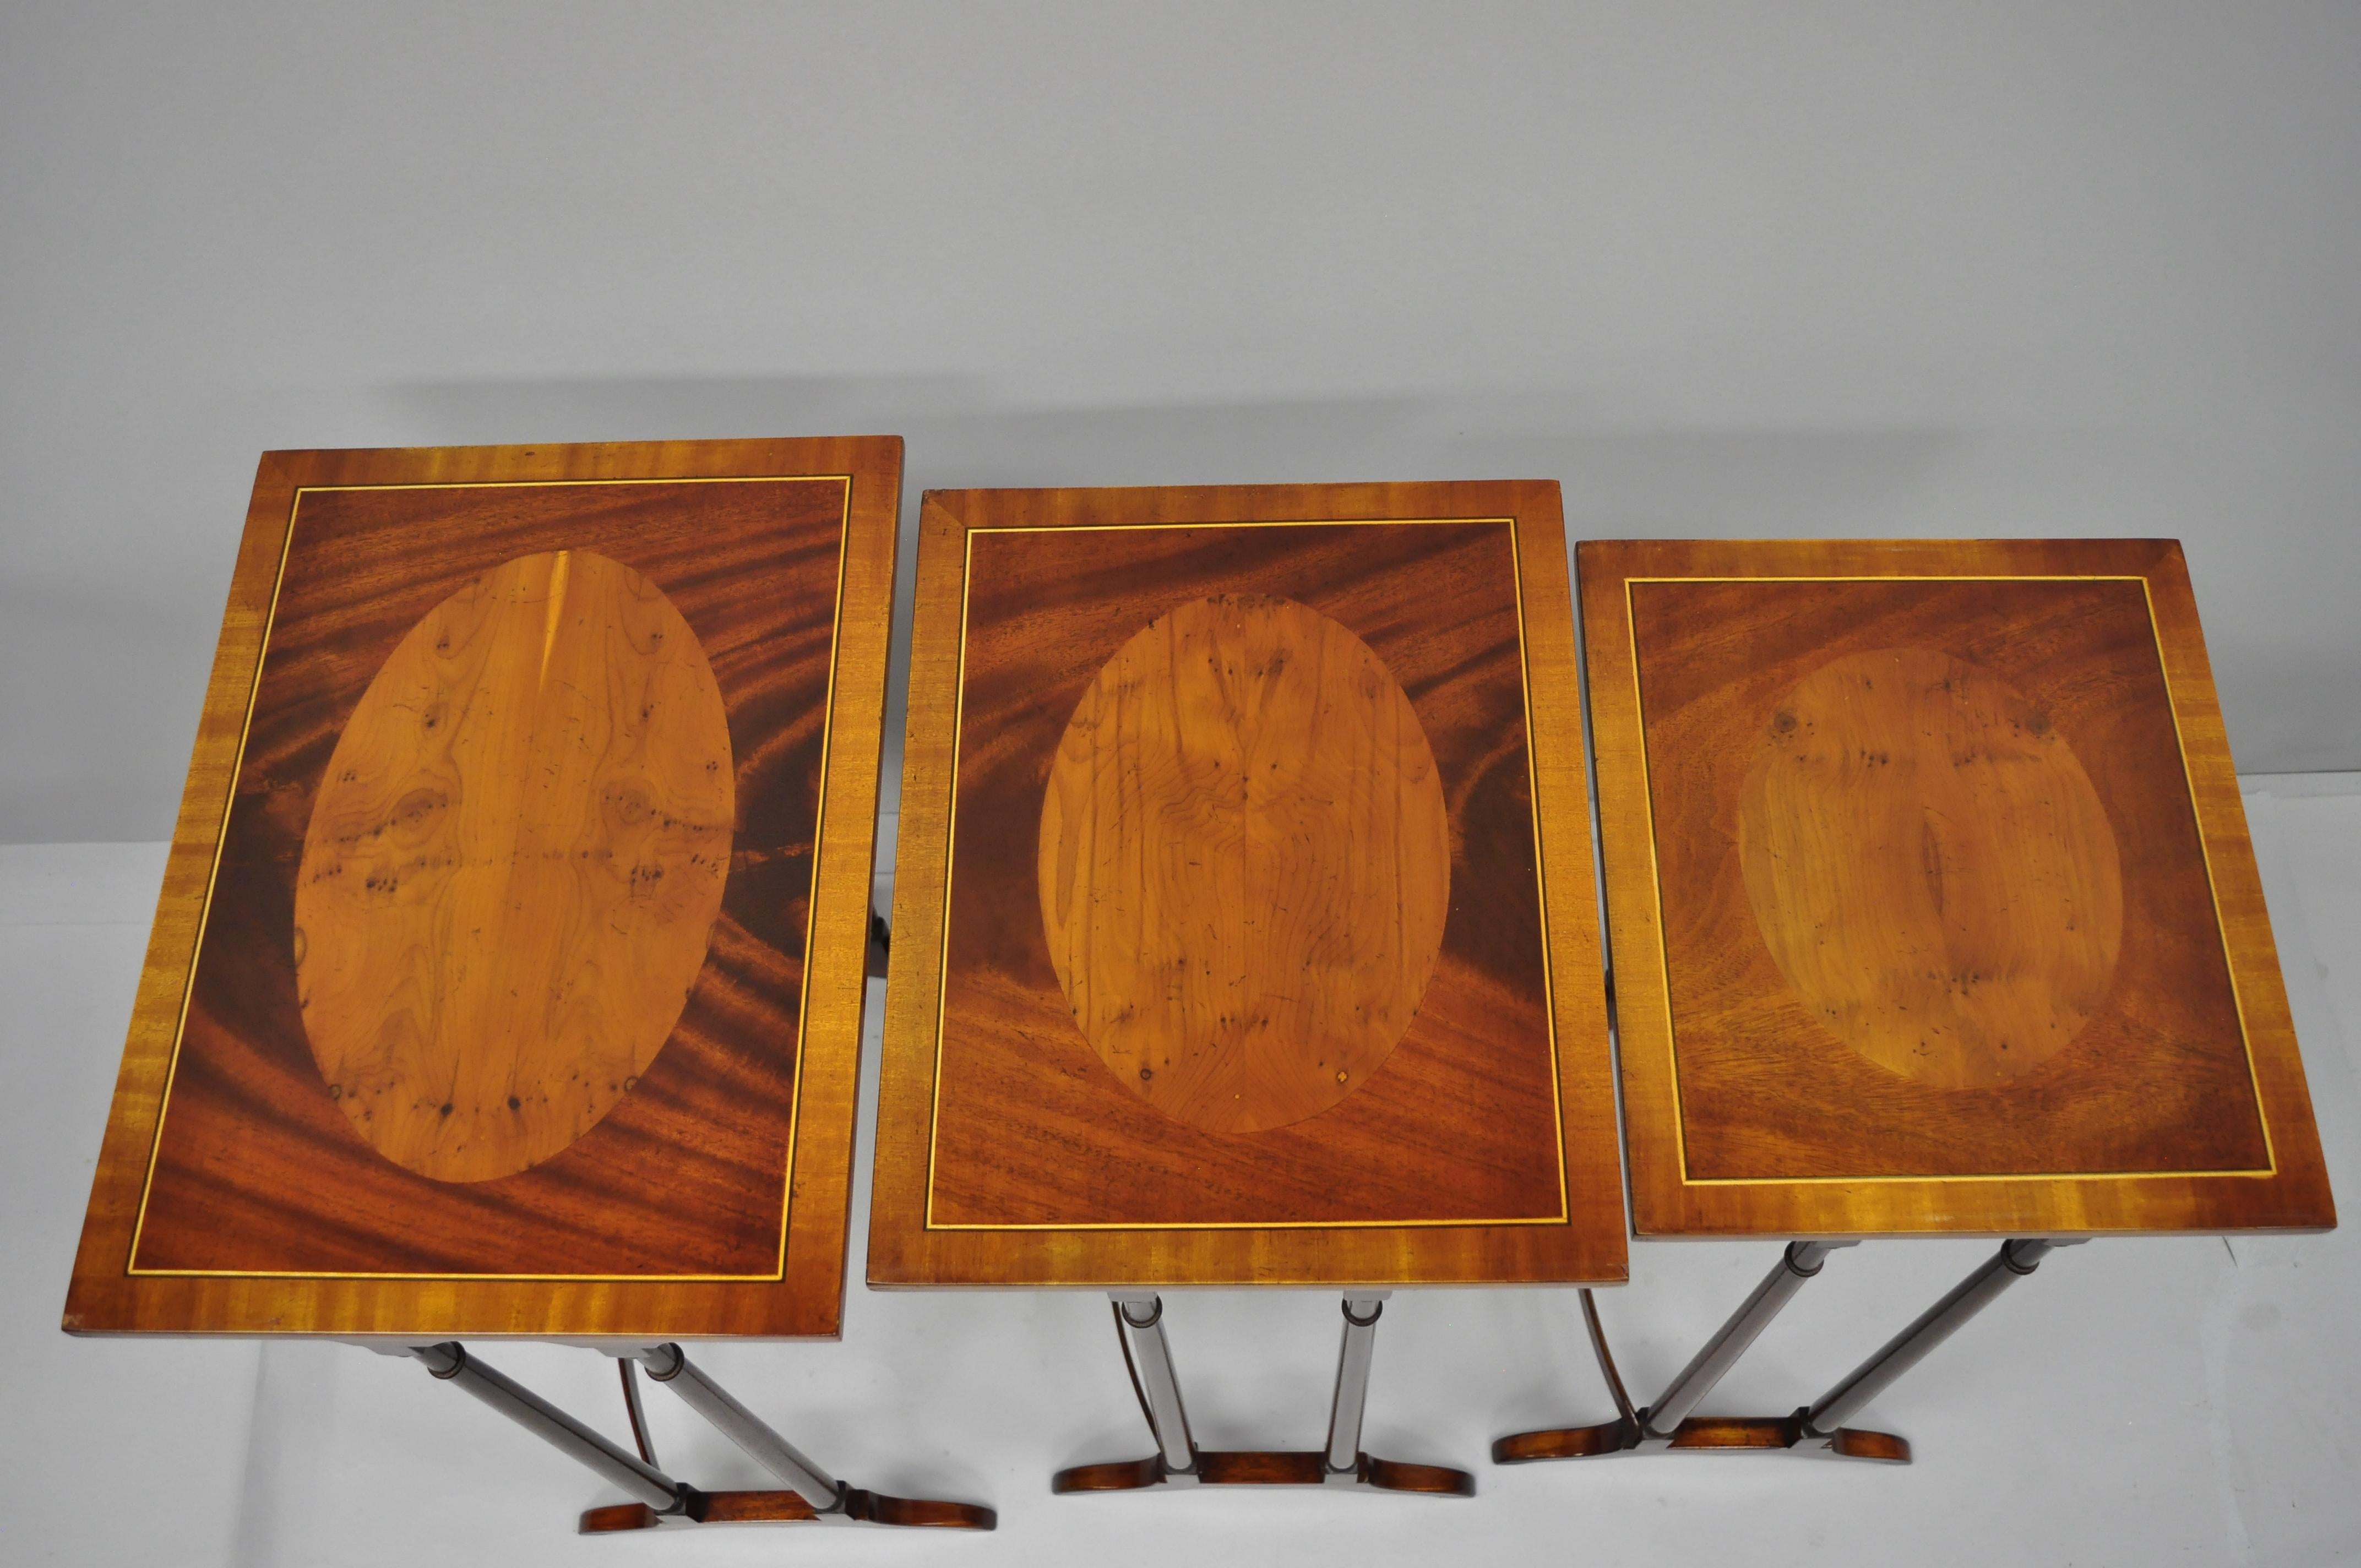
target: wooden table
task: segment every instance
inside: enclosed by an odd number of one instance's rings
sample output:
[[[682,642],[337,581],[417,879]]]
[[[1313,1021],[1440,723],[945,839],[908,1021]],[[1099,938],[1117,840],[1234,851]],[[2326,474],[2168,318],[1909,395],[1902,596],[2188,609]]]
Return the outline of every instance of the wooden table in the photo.
[[[765,1458],[791,1453],[664,1342],[698,1336],[834,1337],[839,1332],[901,446],[885,438],[275,453],[261,461],[65,1315],[70,1332],[325,1334],[411,1354],[523,1420],[643,1500],[587,1518],[586,1528],[705,1516],[889,1515],[910,1507],[841,1486],[798,1456],[776,1464],[796,1492],[700,1494],[567,1422],[469,1357],[459,1336],[583,1338],[649,1365]]]
[[[874,1286],[1094,1286],[1113,1294],[1159,1455],[1065,1474],[1061,1490],[1191,1481],[1336,1481],[1432,1490],[1473,1489],[1462,1472],[1394,1466],[1358,1453],[1358,1397],[1378,1301],[1392,1286],[1621,1280],[1626,1253],[1601,992],[1565,545],[1554,483],[932,492],[924,501],[870,1264]],[[1324,1453],[1208,1454],[1190,1442],[1161,1328],[1159,1286],[1314,1285],[1345,1287],[1345,1364]]]
[[[2053,1245],[2105,1234],[2327,1228],[2334,1214],[2227,744],[2181,554],[2171,541],[1586,543],[1578,550],[1636,1228],[1640,1234],[1801,1236],[1764,1285],[1657,1402],[1605,1426],[1503,1439],[1499,1458],[1561,1457],[1645,1446],[1762,1447],[1906,1459],[1902,1441],[1840,1423]],[[2013,1236],[1997,1257],[1828,1395],[1791,1417],[1747,1422],[1684,1418],[1831,1247],[1867,1236],[1930,1234]]]

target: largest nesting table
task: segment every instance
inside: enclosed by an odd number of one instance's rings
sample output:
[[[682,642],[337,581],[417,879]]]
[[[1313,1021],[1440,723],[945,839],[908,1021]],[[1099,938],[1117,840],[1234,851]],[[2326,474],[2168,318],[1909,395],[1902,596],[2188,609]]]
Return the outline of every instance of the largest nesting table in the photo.
[[[63,1321],[70,1332],[335,1336],[415,1358],[577,1457],[638,1501],[585,1514],[586,1531],[713,1519],[991,1525],[989,1510],[894,1498],[845,1486],[784,1441],[689,1362],[676,1340],[839,1333],[901,443],[874,438],[267,454],[260,466]],[[637,1452],[627,1451],[495,1372],[459,1343],[477,1336],[585,1341],[616,1356]],[[781,1478],[785,1491],[706,1492],[659,1470],[640,1418],[634,1365],[674,1388]]]
[[[1060,1473],[1060,1492],[1186,1484],[1319,1484],[1467,1494],[1465,1471],[1372,1458],[1358,1448],[1374,1323],[1394,1287],[1621,1281],[1627,1259],[1606,1042],[1565,552],[1554,482],[937,492],[923,503],[869,1275],[873,1286],[1092,1288],[1106,1291],[1157,1453]],[[1327,1443],[1320,1452],[1202,1452],[1191,1438],[1163,1324],[1162,1288],[1339,1287],[1345,1325]]]

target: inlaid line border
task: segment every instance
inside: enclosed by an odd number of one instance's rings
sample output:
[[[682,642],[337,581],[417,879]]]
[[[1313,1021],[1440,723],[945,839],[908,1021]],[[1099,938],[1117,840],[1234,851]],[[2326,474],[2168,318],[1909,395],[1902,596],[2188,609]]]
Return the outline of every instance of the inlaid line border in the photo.
[[[1563,1082],[1565,1069],[1557,1036],[1555,976],[1550,938],[1546,869],[1541,840],[1541,805],[1532,709],[1519,519],[1513,516],[1187,521],[1149,523],[1090,523],[962,527],[961,600],[944,856],[944,879],[936,962],[938,973],[923,1229],[928,1232],[1106,1232],[1455,1229],[1566,1224],[1571,1223]],[[1510,543],[1530,805],[1541,919],[1546,1021],[1552,1067],[1553,1124],[1557,1171],[1558,1212],[1554,1215],[1499,1218],[1283,1221],[965,1223],[940,1222],[935,1218],[935,1179],[939,1125],[953,883],[973,539],[980,534],[1063,533],[1253,528],[1479,525],[1505,524]]]
[[[2189,761],[2169,663],[2147,574],[2035,574],[2031,573],[1868,574],[1628,576],[1621,578],[1642,789],[1657,960],[1664,1006],[1664,1056],[1672,1094],[1675,1139],[1680,1185],[1686,1187],[1763,1187],[2179,1179],[2207,1178],[2272,1179],[2278,1170],[2267,1102],[2260,1084],[2235,966],[2228,947],[2207,828]],[[1861,1175],[1700,1178],[1689,1174],[1679,1075],[1664,901],[1632,587],[1638,584],[1781,583],[1792,582],[2138,582],[2183,773],[2184,786],[2215,916],[2215,927],[2268,1164],[2262,1168]]]
[[[128,1277],[331,1279],[482,1282],[688,1283],[772,1283],[785,1280],[808,1018],[811,948],[818,913],[830,741],[854,476],[848,474],[625,477],[579,479],[461,481],[297,486],[293,493],[227,786],[186,974],[125,1267]],[[798,984],[796,1049],[781,1201],[777,1263],[765,1274],[589,1274],[462,1271],[259,1270],[140,1267],[137,1260],[211,908],[287,567],[304,496],[337,492],[566,488],[626,485],[830,483],[842,486],[818,780],[814,823],[812,877]]]

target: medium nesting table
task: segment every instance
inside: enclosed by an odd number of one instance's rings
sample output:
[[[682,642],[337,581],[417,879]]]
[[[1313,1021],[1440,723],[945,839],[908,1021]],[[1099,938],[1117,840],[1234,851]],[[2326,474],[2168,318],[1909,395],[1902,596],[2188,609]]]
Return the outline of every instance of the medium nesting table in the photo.
[[[1191,1484],[1315,1484],[1469,1495],[1467,1472],[1367,1456],[1359,1442],[1375,1325],[1389,1290],[1404,1286],[1621,1281],[1626,1270],[1565,547],[1554,482],[930,493],[923,510],[869,1276],[877,1287],[1084,1287],[1105,1290],[1156,1453],[1060,1472],[1061,1493]],[[1220,1286],[1339,1288],[1345,1323],[1327,1442],[1320,1452],[1205,1452],[1191,1440],[1163,1322],[1163,1288]]]
[[[1578,553],[1635,1223],[1641,1236],[1765,1235],[1793,1238],[1772,1273],[1654,1402],[1635,1409],[1616,1376],[1592,1302],[1583,1304],[1619,1416],[1603,1425],[1518,1434],[1495,1444],[1502,1463],[1669,1450],[1744,1450],[1906,1462],[1907,1442],[1845,1422],[2054,1247],[2112,1234],[2325,1229],[2334,1211],[2181,551],[2169,541],[1961,543],[1584,543]],[[2006,1237],[1992,1259],[1817,1400],[1783,1417],[1719,1418],[1693,1414],[1721,1376],[1834,1248],[1905,1234]]]
[[[586,1532],[726,1519],[990,1526],[990,1510],[889,1497],[843,1485],[771,1431],[690,1362],[675,1340],[834,1336],[840,1332],[859,1036],[870,939],[868,898],[901,448],[889,438],[269,454],[260,467],[64,1316],[70,1332],[328,1336],[408,1356],[522,1423],[638,1500],[583,1515]],[[502,1377],[459,1342],[474,1337],[567,1339],[617,1356],[636,1453]],[[787,1490],[710,1493],[660,1470],[640,1419],[634,1365],[670,1387],[782,1479]]]

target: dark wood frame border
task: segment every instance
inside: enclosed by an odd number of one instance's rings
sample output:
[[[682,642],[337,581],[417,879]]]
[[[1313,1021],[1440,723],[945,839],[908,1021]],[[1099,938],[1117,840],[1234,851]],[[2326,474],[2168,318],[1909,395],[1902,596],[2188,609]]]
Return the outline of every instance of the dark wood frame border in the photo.
[[[899,436],[561,445],[273,452],[261,458],[63,1318],[68,1332],[401,1336],[835,1337],[840,1332],[849,1199],[902,454]],[[802,1040],[784,1277],[757,1280],[128,1274],[126,1266],[206,894],[296,496],[304,488],[804,476],[851,476]]]
[[[2172,540],[1952,542],[1583,541],[1577,550],[1591,729],[1597,768],[1635,1231],[1642,1235],[1767,1234],[1795,1237],[1912,1234],[2059,1236],[2161,1231],[2307,1230],[2334,1226],[2334,1207],[2228,744],[2181,551]],[[1631,579],[1699,577],[2032,577],[2065,576],[2137,577],[2145,581],[2275,1166],[2268,1174],[1814,1179],[1691,1181],[1683,1169],[1642,720],[1626,591]]]

